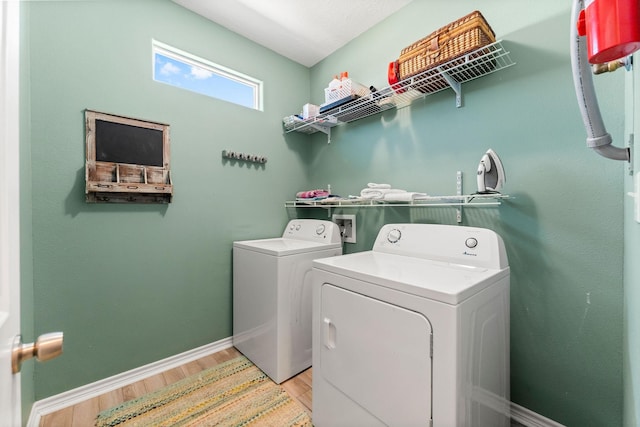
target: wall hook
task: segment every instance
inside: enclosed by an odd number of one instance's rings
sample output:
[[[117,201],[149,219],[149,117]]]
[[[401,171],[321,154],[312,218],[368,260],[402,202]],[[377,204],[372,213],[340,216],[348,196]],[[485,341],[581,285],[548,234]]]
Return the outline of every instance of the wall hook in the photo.
[[[248,154],[234,151],[230,150],[222,150],[222,157],[229,159],[245,161],[250,162],[263,164],[267,162],[267,157],[262,155]]]

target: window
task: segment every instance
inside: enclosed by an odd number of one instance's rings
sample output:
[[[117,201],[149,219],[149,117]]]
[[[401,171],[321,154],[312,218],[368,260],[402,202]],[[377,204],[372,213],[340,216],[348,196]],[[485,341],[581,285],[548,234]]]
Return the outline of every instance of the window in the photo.
[[[263,82],[207,60],[172,47],[154,40],[152,44],[153,48],[153,80],[160,82],[254,109],[262,111],[262,92]]]

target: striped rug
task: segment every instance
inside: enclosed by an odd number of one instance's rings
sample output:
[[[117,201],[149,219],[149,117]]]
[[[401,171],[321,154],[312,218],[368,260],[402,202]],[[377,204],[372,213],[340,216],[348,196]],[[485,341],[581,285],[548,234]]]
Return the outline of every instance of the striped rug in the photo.
[[[95,422],[96,427],[119,426],[262,426],[282,427],[290,426],[311,427],[311,419],[300,404],[292,399],[283,388],[275,383],[247,359],[242,355],[231,360],[177,382],[157,391],[99,413]]]

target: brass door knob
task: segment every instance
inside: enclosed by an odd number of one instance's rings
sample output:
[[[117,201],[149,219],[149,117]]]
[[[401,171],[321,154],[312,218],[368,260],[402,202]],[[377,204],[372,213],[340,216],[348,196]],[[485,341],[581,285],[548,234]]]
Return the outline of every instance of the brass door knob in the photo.
[[[35,343],[23,344],[21,335],[15,336],[12,352],[12,373],[17,373],[20,371],[22,362],[33,357],[42,362],[52,359],[60,355],[63,351],[63,332],[55,332],[40,335]]]

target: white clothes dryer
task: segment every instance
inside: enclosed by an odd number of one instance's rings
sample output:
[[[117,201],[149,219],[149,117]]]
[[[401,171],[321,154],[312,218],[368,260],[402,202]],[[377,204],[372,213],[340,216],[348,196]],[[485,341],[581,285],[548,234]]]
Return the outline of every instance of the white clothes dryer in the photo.
[[[233,242],[233,345],[278,384],[311,366],[312,355],[311,314],[311,272],[313,259],[341,255],[342,243],[338,226],[334,222],[306,219],[296,219],[289,222],[280,238]]]
[[[504,427],[510,425],[509,298],[510,272],[503,242],[500,236],[491,230],[468,227],[425,224],[391,224],[382,227],[371,251],[315,260],[313,264],[313,423],[315,427],[367,426]]]

